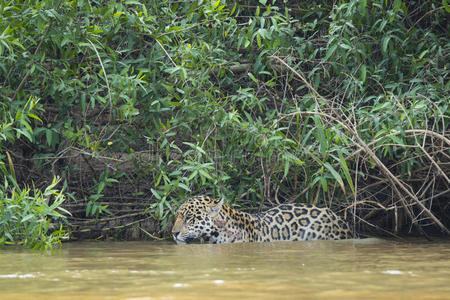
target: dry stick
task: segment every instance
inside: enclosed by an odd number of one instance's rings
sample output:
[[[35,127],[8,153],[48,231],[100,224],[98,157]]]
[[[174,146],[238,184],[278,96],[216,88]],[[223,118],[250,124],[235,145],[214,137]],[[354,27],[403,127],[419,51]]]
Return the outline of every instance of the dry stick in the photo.
[[[433,199],[447,194],[450,193],[450,188],[438,193],[434,195],[423,199],[421,202],[425,203],[428,201]],[[386,201],[379,205],[385,207],[385,210],[388,211],[393,209],[393,207],[386,207],[388,202],[392,199],[387,199]],[[372,215],[374,211],[371,211],[373,212],[369,212],[365,217],[364,215],[363,219],[367,219],[371,217],[368,215]],[[407,204],[407,207],[411,207],[416,204]],[[349,207],[352,205],[348,206]]]
[[[98,174],[97,173],[90,163],[88,159],[87,159],[85,155],[81,155],[83,159],[88,166],[94,176],[94,178],[98,178]]]
[[[441,175],[447,180],[447,183],[450,183],[450,180],[445,173],[441,168],[431,156],[425,149],[422,145],[419,145],[419,147],[431,162],[436,168]]]
[[[422,145],[419,145],[420,150],[422,150],[422,151],[425,155],[431,162],[436,168],[442,176],[443,177],[447,180],[447,183],[450,183],[450,178],[449,180],[446,174],[445,176],[444,170],[443,172],[441,168],[437,163],[425,149]]]
[[[450,139],[449,139],[443,135],[442,134],[427,130],[423,129],[409,129],[411,130],[406,130],[403,132],[408,133],[421,133],[425,135],[430,135],[443,140],[443,141],[449,145],[450,145]]]
[[[97,220],[84,219],[76,218],[71,218],[71,219],[75,220],[79,220],[81,221],[74,224],[80,226],[89,224],[96,223],[111,221],[125,218],[138,216],[139,215],[143,215],[143,212],[139,212],[137,213],[133,213],[125,215],[118,216],[106,218],[102,218]]]
[[[316,96],[317,97],[326,100],[326,99],[321,96],[314,88],[306,79],[303,75],[299,73],[286,63],[285,61],[278,57],[273,55],[272,55],[269,57],[277,60],[283,65],[287,68],[293,73],[301,79],[307,86],[310,91],[312,91],[315,96],[314,99],[317,105],[318,105]]]
[[[176,63],[173,60],[169,54],[158,39],[156,38],[154,38],[158,44],[164,52],[174,66],[175,67],[177,67]]]
[[[160,241],[168,239],[169,238],[160,238],[155,236],[151,234],[147,231],[144,229],[140,227],[137,227],[142,231],[148,236],[156,240],[159,240]]]
[[[365,215],[361,217],[360,218],[360,219],[365,220],[367,220],[373,217],[373,216],[380,210],[376,208],[370,211]],[[387,203],[392,199],[388,199],[382,203],[379,204],[380,208],[381,206],[385,207],[389,204]],[[394,203],[394,207],[386,208],[383,210],[386,211],[390,210],[395,209],[395,205]]]
[[[398,239],[403,240],[401,237],[393,233],[382,228],[371,223],[364,219],[363,219],[357,215],[354,216],[357,218],[362,222],[377,229],[378,230],[385,232],[385,233],[394,237]]]
[[[427,240],[431,240],[420,225],[419,225],[417,220],[414,216],[412,212],[412,208],[408,207],[407,202],[405,198],[401,192],[398,189],[396,185],[393,181],[392,178],[388,177],[396,194],[399,196],[401,205],[411,220],[414,226],[424,235]]]

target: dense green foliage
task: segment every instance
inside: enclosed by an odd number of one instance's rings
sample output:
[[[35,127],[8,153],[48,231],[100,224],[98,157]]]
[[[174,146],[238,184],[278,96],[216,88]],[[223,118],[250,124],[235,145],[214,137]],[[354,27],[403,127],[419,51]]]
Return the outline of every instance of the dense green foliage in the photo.
[[[50,249],[54,246],[60,244],[62,239],[68,238],[68,234],[62,227],[62,222],[57,229],[51,220],[55,222],[63,221],[67,218],[58,212],[59,209],[62,213],[70,214],[59,206],[64,202],[64,195],[54,188],[60,180],[54,179],[52,183],[43,191],[27,188],[20,188],[12,177],[5,180],[0,193],[0,246],[6,245],[23,245],[27,247],[45,249]],[[52,201],[51,205],[48,201]]]
[[[311,202],[342,209],[360,230],[367,231],[371,228],[392,233],[408,231],[413,223],[422,234],[431,224],[445,233],[449,223],[449,84],[448,1],[357,0],[341,1],[181,1],[0,1],[0,74],[2,126],[0,130],[0,159],[5,176],[9,176],[6,152],[10,153],[16,169],[17,187],[34,182],[40,189],[56,175],[66,180],[71,201],[63,206],[73,214],[68,220],[81,231],[87,228],[114,226],[130,225],[150,215],[166,226],[178,204],[191,195],[202,193],[223,197],[238,206],[259,208],[288,201]],[[1,189],[5,199],[19,190],[5,184]]]

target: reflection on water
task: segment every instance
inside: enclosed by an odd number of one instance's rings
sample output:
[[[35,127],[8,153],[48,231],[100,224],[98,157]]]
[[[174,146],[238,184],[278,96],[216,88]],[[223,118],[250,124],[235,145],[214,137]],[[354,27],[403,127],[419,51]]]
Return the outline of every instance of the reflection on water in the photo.
[[[0,250],[0,299],[7,299],[96,299],[100,298],[117,299],[217,299],[223,298],[238,299],[309,299],[326,298],[343,299],[384,298],[401,299],[411,297],[419,299],[450,299],[450,240],[428,243],[424,242],[402,243],[373,239],[360,240],[292,242],[212,245],[177,245],[167,242],[84,242],[64,244],[62,248],[46,253],[36,251],[7,248]]]

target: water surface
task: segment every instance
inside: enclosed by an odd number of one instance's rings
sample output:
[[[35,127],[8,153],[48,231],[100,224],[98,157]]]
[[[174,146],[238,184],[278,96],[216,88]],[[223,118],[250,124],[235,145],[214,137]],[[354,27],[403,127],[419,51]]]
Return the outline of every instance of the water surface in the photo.
[[[212,245],[176,245],[170,242],[81,242],[64,244],[61,248],[47,253],[16,248],[4,248],[0,250],[0,299],[226,299],[415,299],[450,299],[450,240],[434,242],[397,242],[374,239],[366,240],[289,242]]]

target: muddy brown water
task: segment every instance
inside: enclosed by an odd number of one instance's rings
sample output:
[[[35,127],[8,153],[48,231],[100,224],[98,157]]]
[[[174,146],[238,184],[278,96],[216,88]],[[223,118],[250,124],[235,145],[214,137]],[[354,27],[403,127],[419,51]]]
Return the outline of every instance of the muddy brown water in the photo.
[[[45,252],[6,247],[0,250],[0,299],[304,299],[450,299],[450,240],[430,242],[398,242],[375,239],[360,240],[262,243],[242,244],[206,245],[199,244],[178,246],[171,242],[81,242],[64,244],[61,249]]]

